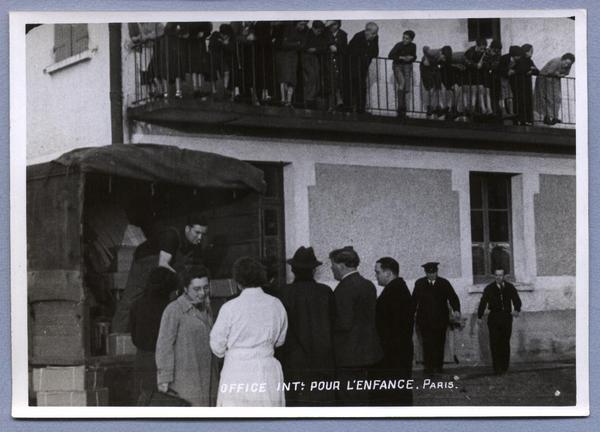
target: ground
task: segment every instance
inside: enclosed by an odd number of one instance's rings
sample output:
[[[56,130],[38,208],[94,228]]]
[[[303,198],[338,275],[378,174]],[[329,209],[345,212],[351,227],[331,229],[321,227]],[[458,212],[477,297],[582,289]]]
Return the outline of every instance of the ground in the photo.
[[[444,374],[430,377],[431,382],[426,383],[422,371],[414,371],[415,385],[420,388],[414,390],[414,406],[421,406],[557,406],[576,405],[576,376],[574,363],[535,363],[530,364],[513,365],[507,374],[499,376],[494,375],[489,367],[473,367],[448,369]],[[440,388],[431,388],[434,382]],[[428,389],[422,388],[428,384]]]

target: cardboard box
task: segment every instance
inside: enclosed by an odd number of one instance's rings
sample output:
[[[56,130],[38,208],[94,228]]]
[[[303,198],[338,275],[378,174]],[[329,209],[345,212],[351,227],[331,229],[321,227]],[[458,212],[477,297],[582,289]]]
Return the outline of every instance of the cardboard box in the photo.
[[[37,393],[37,406],[108,406],[109,393],[107,388],[99,388],[99,389],[84,391],[41,391]]]
[[[232,279],[215,279],[210,281],[210,297],[219,298],[228,298],[236,295],[240,292],[237,283]]]
[[[34,368],[32,376],[32,384],[34,392],[69,391],[80,391],[97,389],[103,387],[104,383],[104,377],[103,370],[86,368],[86,366],[54,367],[52,366],[44,368]]]
[[[131,337],[130,333],[111,333],[109,336],[109,355],[115,356],[122,355],[133,355],[137,353],[137,349],[133,343]]]

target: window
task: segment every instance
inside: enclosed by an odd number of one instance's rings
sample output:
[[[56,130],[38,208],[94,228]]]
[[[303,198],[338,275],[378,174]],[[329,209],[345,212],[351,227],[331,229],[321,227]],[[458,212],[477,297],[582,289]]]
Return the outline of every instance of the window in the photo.
[[[512,274],[512,232],[511,209],[511,175],[503,174],[470,173],[471,226],[472,240],[473,274],[475,283],[484,282],[490,278],[494,269],[503,268],[506,274]]]
[[[56,24],[54,27],[54,52],[55,62],[59,62],[67,58],[78,54],[88,49],[88,40],[89,42],[87,24]]]
[[[481,19],[468,19],[468,41],[474,41],[480,38],[491,39],[495,39],[500,40],[500,19],[496,18],[485,18]]]

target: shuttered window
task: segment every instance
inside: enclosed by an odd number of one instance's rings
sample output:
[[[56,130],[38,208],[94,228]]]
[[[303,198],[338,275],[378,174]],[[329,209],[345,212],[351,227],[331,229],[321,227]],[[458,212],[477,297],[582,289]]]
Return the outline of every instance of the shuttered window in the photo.
[[[56,24],[54,27],[54,52],[55,62],[58,62],[67,58],[78,54],[88,49],[88,43],[89,41],[87,24]]]

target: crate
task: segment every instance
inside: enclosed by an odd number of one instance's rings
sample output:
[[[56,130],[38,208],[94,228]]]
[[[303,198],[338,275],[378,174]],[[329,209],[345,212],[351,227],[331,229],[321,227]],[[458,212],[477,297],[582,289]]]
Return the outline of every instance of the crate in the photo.
[[[63,367],[51,366],[43,368],[37,368],[33,369],[32,384],[34,392],[65,391],[77,391],[92,390],[100,388],[104,386],[104,373],[103,369],[89,368],[83,366],[71,366]]]

